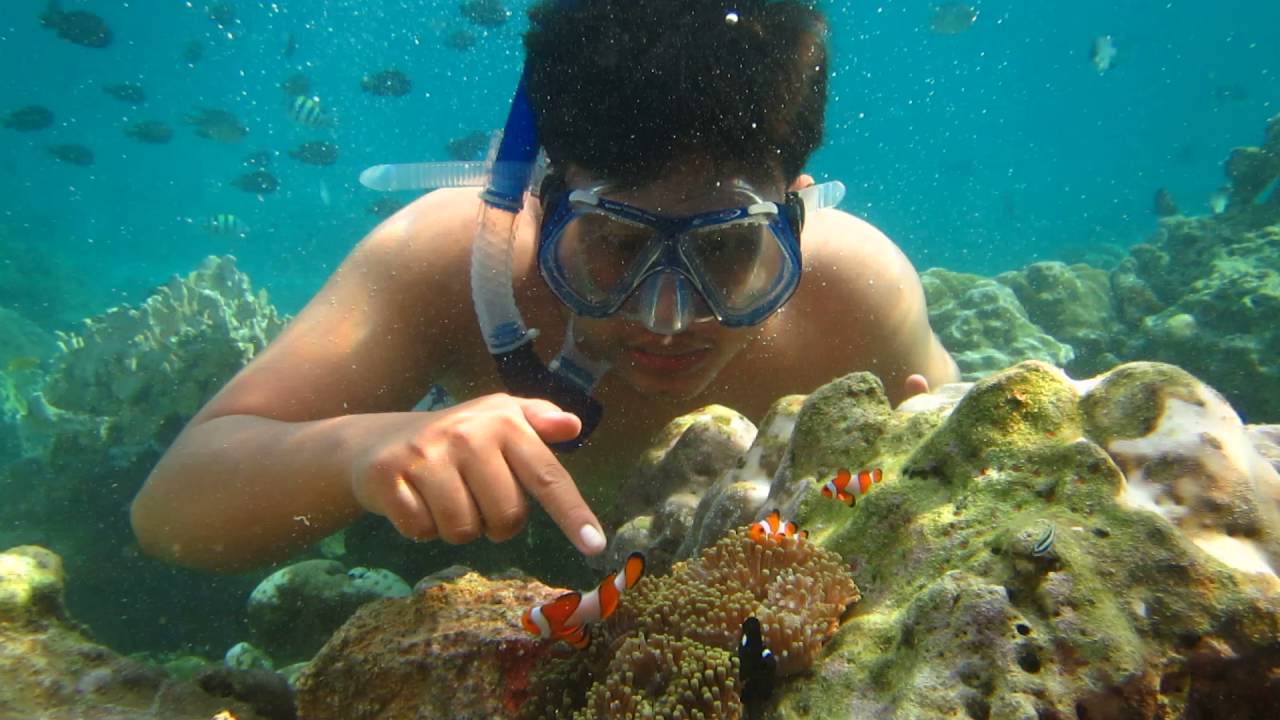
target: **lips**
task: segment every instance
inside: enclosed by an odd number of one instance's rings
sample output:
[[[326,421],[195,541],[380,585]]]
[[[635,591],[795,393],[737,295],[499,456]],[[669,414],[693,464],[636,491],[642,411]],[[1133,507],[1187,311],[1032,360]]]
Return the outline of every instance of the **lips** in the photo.
[[[668,371],[677,371],[689,369],[699,364],[709,356],[711,352],[709,348],[692,348],[677,350],[668,347],[658,348],[652,348],[630,347],[628,351],[628,355],[634,365],[648,369]]]

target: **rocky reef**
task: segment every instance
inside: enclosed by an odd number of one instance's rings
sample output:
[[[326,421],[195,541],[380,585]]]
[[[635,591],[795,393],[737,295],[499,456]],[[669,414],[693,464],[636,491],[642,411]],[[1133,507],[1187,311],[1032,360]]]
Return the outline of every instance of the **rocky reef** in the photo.
[[[1259,423],[1280,420],[1280,325],[1273,320],[1280,312],[1280,149],[1280,117],[1267,121],[1262,146],[1237,147],[1224,162],[1226,204],[1218,213],[1202,216],[1169,215],[1159,218],[1156,232],[1106,268],[1081,263],[1041,262],[990,279],[935,269],[922,274],[933,326],[969,380],[1026,359],[1038,359],[1063,367],[1074,377],[1092,376],[1123,361],[1154,360],[1179,365],[1212,383],[1243,416]]]
[[[1073,383],[1051,366],[1027,363],[977,382],[957,403],[932,406],[924,398],[894,413],[863,461],[883,467],[890,477],[847,513],[809,492],[799,499],[800,519],[819,529],[818,540],[855,562],[864,600],[840,631],[818,673],[826,683],[796,685],[780,704],[779,717],[844,715],[934,717],[1180,717],[1213,715],[1226,699],[1258,716],[1280,695],[1280,680],[1269,670],[1280,665],[1280,586],[1274,571],[1280,558],[1277,476],[1251,445],[1239,420],[1218,394],[1175,367],[1157,364],[1127,364],[1087,383]],[[920,422],[933,426],[922,438]]]
[[[216,715],[244,720],[282,720],[293,715],[291,706],[272,714],[259,714],[252,703],[208,692],[195,682],[178,679],[161,669],[120,655],[92,641],[70,616],[64,604],[65,580],[61,559],[51,551],[37,546],[20,546],[0,553],[0,717],[57,720],[208,720]]]
[[[699,717],[742,717],[734,643],[743,617],[761,617],[766,645],[778,655],[779,685],[765,717],[1060,718],[1209,717],[1230,706],[1236,717],[1265,717],[1280,696],[1280,479],[1277,429],[1243,424],[1222,396],[1185,371],[1163,363],[1128,363],[1086,381],[1073,381],[1059,368],[1032,361],[890,407],[878,380],[866,372],[837,379],[806,397],[781,399],[743,454],[697,476],[719,475],[699,495],[689,521],[648,536],[675,564],[642,579],[582,653],[533,640],[518,628],[519,612],[556,594],[526,577],[435,579],[408,599],[379,601],[360,611],[309,667],[302,683],[302,708],[325,717]],[[701,443],[743,442],[719,408],[685,417],[661,438],[642,474],[672,468],[666,487],[688,504],[687,464],[662,459],[671,453],[695,455]],[[885,478],[850,507],[818,492],[840,467],[884,469]],[[739,525],[773,507],[798,520],[809,536],[754,544]],[[637,516],[653,518],[671,503],[658,497]],[[618,533],[614,541],[634,550],[643,534]]]

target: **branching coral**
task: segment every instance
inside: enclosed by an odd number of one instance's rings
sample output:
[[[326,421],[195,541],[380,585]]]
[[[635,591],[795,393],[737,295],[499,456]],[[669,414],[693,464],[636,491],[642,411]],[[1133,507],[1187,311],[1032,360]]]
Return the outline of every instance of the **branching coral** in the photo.
[[[262,291],[253,293],[247,276],[237,270],[232,257],[209,258],[185,279],[174,277],[137,308],[121,306],[86,321],[80,333],[58,333],[63,355],[55,359],[47,395],[50,402],[62,409],[107,416],[119,411],[120,406],[145,402],[156,393],[172,396],[176,390],[187,390],[195,381],[216,375],[214,389],[263,348],[283,328],[283,322]],[[170,379],[183,381],[177,388],[165,382]],[[202,381],[196,393],[208,396]]]

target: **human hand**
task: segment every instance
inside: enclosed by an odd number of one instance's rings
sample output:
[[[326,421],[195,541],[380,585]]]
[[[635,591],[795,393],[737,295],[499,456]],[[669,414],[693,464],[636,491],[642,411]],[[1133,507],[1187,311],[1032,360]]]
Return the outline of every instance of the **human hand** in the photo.
[[[905,397],[908,398],[920,394],[928,393],[930,389],[928,381],[924,375],[918,374],[912,374],[905,379],[904,383]]]
[[[522,529],[527,517],[526,492],[540,503],[571,541],[583,554],[594,555],[604,550],[605,539],[599,523],[570,476],[547,445],[576,438],[582,426],[579,418],[544,400],[518,398],[505,394],[492,394],[438,412],[394,414],[390,429],[383,426],[356,457],[351,479],[354,497],[367,511],[387,517],[403,536],[422,541],[440,538],[452,544],[468,543],[483,534],[495,542],[510,539]]]

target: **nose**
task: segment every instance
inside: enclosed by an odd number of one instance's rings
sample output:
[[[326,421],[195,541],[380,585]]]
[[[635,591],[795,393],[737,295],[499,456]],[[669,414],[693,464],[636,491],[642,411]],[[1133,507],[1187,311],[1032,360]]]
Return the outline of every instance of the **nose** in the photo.
[[[681,273],[668,269],[652,274],[631,297],[624,308],[625,316],[641,324],[653,333],[664,335],[674,335],[685,331],[695,322],[713,315],[700,294]]]

